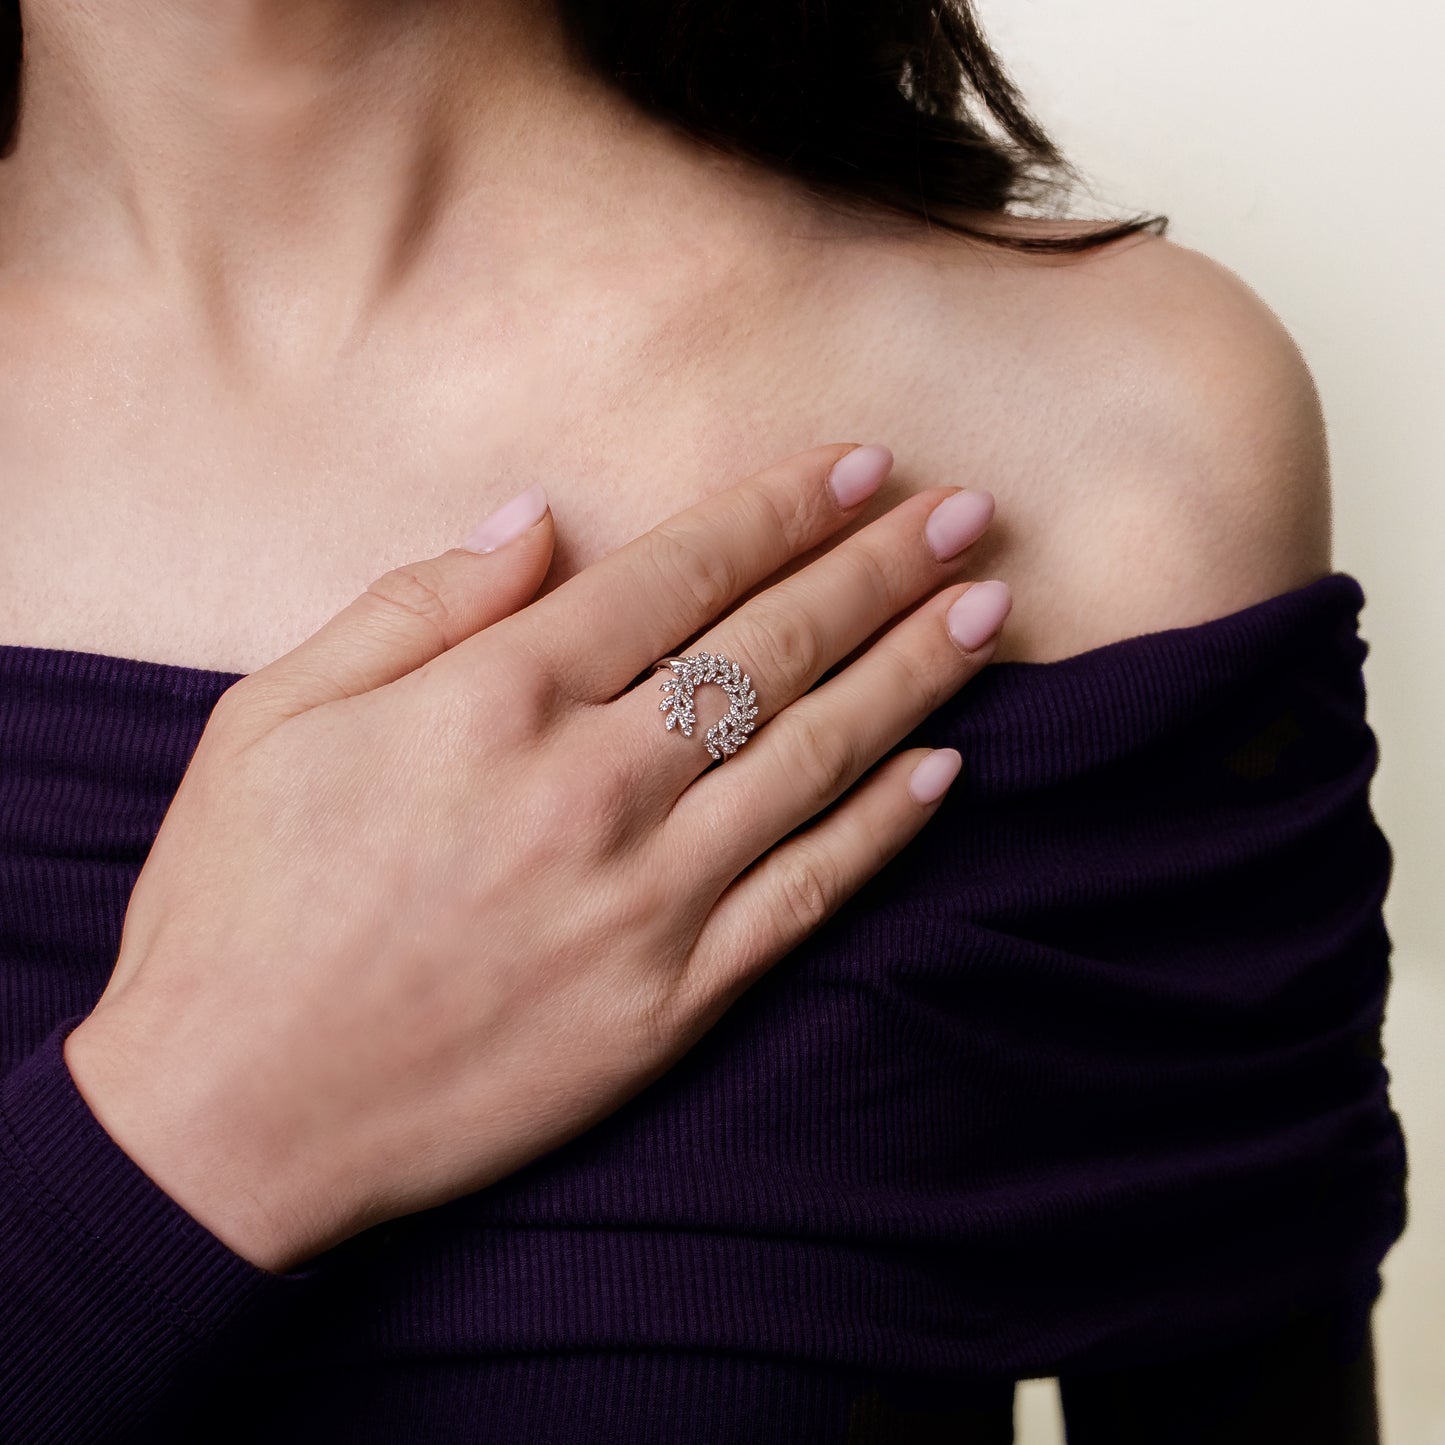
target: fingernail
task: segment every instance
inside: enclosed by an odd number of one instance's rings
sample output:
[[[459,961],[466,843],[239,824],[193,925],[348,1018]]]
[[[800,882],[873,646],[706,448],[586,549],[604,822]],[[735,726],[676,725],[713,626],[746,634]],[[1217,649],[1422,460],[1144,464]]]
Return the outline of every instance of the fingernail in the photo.
[[[840,507],[846,509],[854,507],[868,498],[877,490],[890,471],[894,460],[890,448],[881,444],[870,444],[854,448],[835,463],[828,476],[828,483]]]
[[[462,544],[465,549],[480,553],[490,552],[517,538],[541,520],[547,509],[547,497],[541,484],[534,484],[488,515]]]
[[[944,748],[934,750],[915,767],[909,779],[908,789],[915,801],[923,805],[931,804],[941,798],[958,775],[962,766],[962,755],[955,749]]]
[[[957,645],[968,652],[979,649],[997,633],[1011,608],[1011,593],[1007,584],[997,579],[975,583],[951,605],[946,615],[948,631]]]
[[[925,538],[939,561],[947,561],[977,540],[988,527],[994,515],[995,500],[990,492],[979,490],[962,490],[946,498],[933,509],[925,523]]]

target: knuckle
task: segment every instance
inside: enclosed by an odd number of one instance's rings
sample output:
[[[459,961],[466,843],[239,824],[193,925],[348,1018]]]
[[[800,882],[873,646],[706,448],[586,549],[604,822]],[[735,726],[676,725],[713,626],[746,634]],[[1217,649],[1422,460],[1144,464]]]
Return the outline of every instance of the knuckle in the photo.
[[[925,655],[899,648],[885,650],[881,657],[886,675],[886,695],[897,700],[898,711],[903,715],[920,718],[936,709],[951,695],[966,674],[967,660],[945,637],[942,645],[953,653],[953,657]]]
[[[526,817],[525,831],[532,852],[544,858],[584,859],[594,862],[616,855],[635,833],[635,796],[616,768],[600,764],[594,757],[584,757],[560,765],[555,750],[550,750],[530,781],[525,803]]]
[[[736,635],[727,641],[728,655],[745,659],[748,671],[804,687],[820,676],[824,662],[824,640],[817,621],[804,607],[785,607],[758,597],[728,623],[728,630]]]
[[[906,596],[905,579],[906,562],[898,551],[861,542],[851,549],[856,588],[883,605],[889,618],[896,612]]]
[[[612,910],[611,927],[619,935],[642,940],[656,930],[660,921],[677,911],[678,891],[672,883],[670,872],[665,866],[626,869],[626,886],[615,902]],[[651,970],[655,965],[655,960],[648,960],[646,966]]]
[[[365,592],[380,602],[385,609],[399,613],[409,619],[419,620],[434,632],[444,648],[449,646],[454,624],[453,610],[424,567],[417,565],[403,565],[389,571],[369,584]]]
[[[526,796],[527,833],[544,853],[587,852],[594,834],[593,825],[595,817],[603,813],[605,805],[593,779],[575,766],[562,766],[554,756],[532,777]]]
[[[782,870],[779,884],[780,900],[789,921],[802,933],[810,933],[828,917],[840,892],[837,866],[820,849],[798,847],[794,848],[794,855]]]
[[[800,550],[813,540],[818,530],[817,524],[825,492],[824,488],[811,486],[803,493],[799,492],[795,478],[788,478],[786,485],[760,485],[753,494],[759,505],[765,509],[765,519],[770,529],[782,534],[790,554]]]
[[[499,743],[512,747],[535,744],[547,737],[556,722],[563,701],[555,678],[523,650],[503,645],[497,637],[489,637],[486,665],[464,675],[464,682],[450,690],[462,730],[472,747],[492,747]]]
[[[638,832],[637,793],[634,783],[617,768],[610,767],[592,779],[582,816],[592,838],[594,852],[612,858],[625,851]]]
[[[550,678],[531,670],[520,667],[506,674],[505,686],[492,681],[487,685],[488,703],[484,725],[492,735],[506,740],[511,745],[536,744],[549,733],[556,719],[559,700],[557,691]]]
[[[686,608],[689,614],[696,610],[708,617],[714,617],[735,594],[733,568],[725,556],[711,554],[695,536],[680,528],[664,523],[654,529],[654,543],[648,553],[649,562],[666,597]]]
[[[857,771],[857,761],[853,747],[846,735],[834,727],[821,726],[808,712],[795,709],[800,715],[791,719],[785,731],[784,742],[785,752],[784,765],[788,776],[796,779],[808,800],[832,801],[851,782]]]

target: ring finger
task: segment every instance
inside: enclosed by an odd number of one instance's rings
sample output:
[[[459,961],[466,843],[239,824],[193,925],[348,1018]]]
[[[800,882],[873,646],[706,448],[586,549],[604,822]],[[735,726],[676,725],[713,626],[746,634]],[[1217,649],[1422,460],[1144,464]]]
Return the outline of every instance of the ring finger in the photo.
[[[805,567],[759,593],[698,638],[686,655],[720,655],[747,677],[740,690],[757,694],[750,706],[740,694],[741,712],[758,711],[731,746],[747,743],[746,727],[760,728],[809,690],[825,672],[869,639],[897,615],[957,574],[962,553],[985,531],[993,515],[993,499],[987,492],[934,489],[915,494]],[[665,790],[668,803],[713,761],[703,736],[711,718],[723,719],[731,710],[721,691],[702,685],[694,703],[689,689],[664,692],[665,674],[656,672],[611,704],[630,743],[628,749],[647,785]],[[670,726],[661,713],[683,712]],[[730,676],[725,686],[740,693]]]
[[[740,754],[715,784],[683,794],[667,823],[691,837],[707,837],[721,876],[730,880],[782,838],[833,802],[985,666],[1012,603],[1009,589],[1002,581],[986,581],[945,588],[896,625],[854,662],[781,713],[753,751]]]

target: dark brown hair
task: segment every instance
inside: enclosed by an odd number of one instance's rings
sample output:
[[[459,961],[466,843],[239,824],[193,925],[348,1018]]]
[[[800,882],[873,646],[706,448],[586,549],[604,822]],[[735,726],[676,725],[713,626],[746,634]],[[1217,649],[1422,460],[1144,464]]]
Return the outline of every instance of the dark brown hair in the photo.
[[[788,174],[831,201],[886,210],[1002,246],[1033,251],[1080,251],[1144,230],[1163,230],[1162,217],[1138,217],[1057,236],[1012,231],[1005,222],[1023,206],[1055,209],[1073,193],[1077,178],[1025,105],[979,27],[968,0],[558,0],[561,14],[585,59],[641,106],[671,118],[701,140]],[[0,154],[10,147],[15,126],[22,41],[19,0],[0,0]]]

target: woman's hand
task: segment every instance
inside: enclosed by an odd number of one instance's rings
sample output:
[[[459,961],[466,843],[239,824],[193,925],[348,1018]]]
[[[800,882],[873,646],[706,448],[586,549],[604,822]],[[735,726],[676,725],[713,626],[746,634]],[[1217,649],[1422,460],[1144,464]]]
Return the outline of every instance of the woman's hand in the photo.
[[[891,464],[887,450],[829,445],[794,456],[677,515],[507,617],[475,582],[486,559],[460,550],[388,575],[307,641],[221,696],[135,886],[113,978],[94,1010],[67,1038],[67,1064],[101,1123],[162,1188],[235,1250],[266,1269],[287,1269],[361,1229],[486,1186],[601,1120],[677,1060],[753,979],[793,948],[921,828],[959,765],[956,752],[916,749],[871,766],[982,666],[1009,602],[1002,583],[944,585],[992,514],[988,495],[941,488],[919,493],[763,591],[760,585],[852,520]],[[700,688],[694,737],[665,729],[654,659],[699,648],[739,660],[757,689],[757,733],[715,769],[699,734],[725,708],[718,688]],[[520,590],[531,596],[551,548],[548,530],[512,546],[541,547]],[[846,792],[826,818],[794,833]]]

